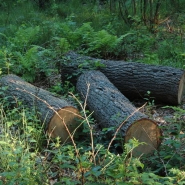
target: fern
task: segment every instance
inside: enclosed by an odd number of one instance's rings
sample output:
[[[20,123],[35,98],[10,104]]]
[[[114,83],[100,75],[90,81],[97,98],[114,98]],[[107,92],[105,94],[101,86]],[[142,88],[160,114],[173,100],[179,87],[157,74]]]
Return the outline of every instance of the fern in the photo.
[[[54,42],[54,46],[57,53],[62,54],[67,52],[68,50],[69,52],[70,46],[70,45],[67,39],[65,38],[55,37],[51,40]]]
[[[70,42],[74,44],[74,42],[77,47],[82,47],[80,48],[85,49],[89,47],[89,43],[93,38],[94,33],[94,29],[91,27],[91,23],[89,21],[88,23],[84,23],[81,27],[77,28],[76,29],[75,31],[71,33],[70,37]]]
[[[30,44],[34,44],[34,42],[36,42],[38,38],[40,29],[40,27],[38,26],[25,28],[27,27],[24,25],[20,27],[15,34],[15,36],[10,39],[11,45],[14,49],[22,51],[24,48],[24,50],[28,48]]]
[[[120,38],[115,35],[113,35],[109,33],[105,30],[100,30],[102,31],[94,32],[89,44],[89,48],[87,49],[88,53],[93,54],[91,53],[95,54],[94,53],[104,57],[111,55],[115,55],[116,53],[117,48],[120,43],[122,39],[122,37],[120,37]]]
[[[15,58],[16,56],[16,62],[13,64],[17,66],[16,68],[12,68],[12,71],[17,74],[22,75],[24,79],[30,82],[32,82],[38,77],[40,73],[44,73],[47,77],[49,75],[52,69],[50,69],[48,55],[51,57],[51,61],[52,60],[52,56],[51,51],[38,46],[33,46],[33,47],[29,49],[23,54],[20,52],[14,52]]]

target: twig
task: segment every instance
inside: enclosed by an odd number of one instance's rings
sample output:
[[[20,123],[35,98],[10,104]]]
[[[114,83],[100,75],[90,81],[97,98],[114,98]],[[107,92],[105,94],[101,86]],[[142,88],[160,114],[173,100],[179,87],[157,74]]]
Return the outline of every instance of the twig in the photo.
[[[124,123],[125,125],[126,120],[127,122],[130,117],[131,117],[137,112],[144,107],[147,103],[144,104],[144,105],[137,109],[124,120],[117,129],[115,133],[113,138],[111,140],[108,146],[107,150],[109,150],[112,143],[116,137],[116,136],[123,125]]]
[[[79,163],[81,171],[81,183],[84,184],[84,170],[81,163],[80,154],[78,150],[75,142],[73,138],[73,136],[70,132],[64,120],[52,106],[44,100],[40,98],[32,93],[29,92],[24,89],[22,89],[16,88],[16,89],[21,91],[24,92],[25,92],[33,96],[40,101],[41,101],[47,105],[49,109],[53,110],[56,115],[59,116],[59,117],[62,121],[66,130],[67,131],[70,138],[75,149],[76,154],[79,161]],[[66,111],[67,111],[74,114],[75,115],[83,119],[84,119],[83,117],[73,112],[68,110],[63,110]],[[85,119],[86,120],[88,117],[85,118]]]
[[[86,115],[86,113],[87,99],[88,97],[90,86],[89,82],[87,85],[87,90],[85,98],[84,105],[82,105],[82,103],[71,93],[70,93],[74,99],[78,102],[83,112],[85,120],[87,123],[90,130],[91,141],[92,153],[93,160],[95,165],[96,165],[96,161],[95,156],[96,156],[95,154],[94,143],[93,134],[93,130],[89,122],[88,117],[90,117]],[[94,112],[90,113],[93,114],[93,113]]]
[[[31,93],[24,89],[16,88],[16,89],[20,91],[25,92],[33,96],[40,101],[41,101],[47,105],[49,109],[53,110],[56,115],[59,116],[59,117],[63,122],[65,128],[68,133],[71,140],[75,149],[76,153],[78,158],[80,158],[79,152],[76,146],[76,144],[73,138],[73,137],[70,132],[65,122],[64,121],[64,120],[52,106],[44,100],[40,98],[32,93]],[[67,111],[72,113],[74,112],[71,111]],[[75,115],[77,114],[75,113],[74,113]]]

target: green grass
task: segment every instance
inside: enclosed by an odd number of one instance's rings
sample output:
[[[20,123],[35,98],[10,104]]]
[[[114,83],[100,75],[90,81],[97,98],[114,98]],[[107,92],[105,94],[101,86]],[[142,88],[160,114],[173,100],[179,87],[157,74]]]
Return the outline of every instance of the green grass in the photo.
[[[182,146],[184,142],[183,140],[184,134],[180,133],[182,127],[177,127],[175,135],[176,139],[169,139],[164,142],[158,151],[151,156],[133,157],[132,152],[136,147],[146,143],[140,143],[135,139],[129,141],[124,147],[123,153],[117,154],[109,151],[101,140],[105,137],[105,132],[101,131],[98,141],[94,132],[96,131],[91,128],[94,123],[93,119],[89,117],[84,123],[86,128],[81,136],[84,140],[75,140],[75,147],[71,144],[61,144],[58,137],[54,140],[45,135],[42,124],[32,110],[25,108],[19,101],[17,107],[10,109],[10,107],[14,105],[1,98],[0,116],[1,120],[0,151],[0,161],[1,165],[0,170],[0,184],[8,185],[13,184],[49,184],[54,181],[58,184],[90,184],[94,183],[105,184],[144,184],[148,185],[153,184],[183,184],[185,179],[184,172],[185,168],[184,163],[184,150]],[[182,109],[177,109],[176,120],[184,113]],[[167,127],[164,134],[168,136],[168,134],[175,129]],[[84,119],[88,118],[86,117],[87,112],[83,108],[84,114]],[[175,119],[175,125],[178,126]],[[176,110],[173,106],[172,108]]]
[[[44,10],[39,9],[36,2],[34,3],[28,0],[13,1],[9,0],[5,2],[0,0],[1,5],[0,20],[0,73],[3,75],[12,73],[21,76],[30,82],[35,82],[47,78],[53,73],[61,73],[58,69],[63,54],[70,50],[74,50],[77,52],[99,58],[132,60],[150,64],[171,66],[183,69],[185,69],[185,53],[184,36],[185,32],[184,13],[182,9],[170,6],[169,11],[173,10],[174,15],[167,11],[169,6],[163,5],[160,14],[161,21],[170,15],[170,21],[168,26],[166,22],[157,26],[155,32],[151,32],[146,25],[136,19],[133,25],[127,25],[121,17],[118,8],[111,12],[109,4],[104,6],[97,3],[99,1],[89,3],[78,0],[61,2],[52,0],[51,5]],[[33,110],[26,108],[20,102],[18,105],[12,104],[5,95],[0,101],[0,129],[2,133],[0,135],[0,184],[50,184],[50,181],[56,181],[56,184],[92,184],[95,182],[102,184],[184,184],[185,175],[184,156],[184,123],[180,120],[184,113],[178,106],[176,109],[172,107],[175,112],[175,117],[168,120],[174,128],[163,128],[165,136],[172,134],[175,139],[170,139],[162,143],[160,150],[148,157],[134,158],[131,154],[133,149],[143,143],[133,140],[123,146],[125,150],[120,154],[114,153],[114,145],[111,151],[107,150],[108,141],[105,142],[105,131],[100,131],[98,140],[95,134],[96,130],[91,130],[95,123],[92,117],[84,123],[84,130],[82,133],[83,141],[75,140],[76,146],[60,143],[59,139],[53,140],[44,134],[42,123],[38,119]],[[63,92],[66,97],[69,90],[75,91],[75,87],[67,81],[62,90],[60,84],[49,88],[55,92]],[[86,117],[86,109],[83,116]],[[184,2],[179,1],[181,6]],[[175,133],[172,129],[176,128]]]
[[[48,179],[46,178],[46,174],[45,170],[46,166],[44,166],[37,162],[42,157],[40,153],[41,151],[41,145],[43,148],[43,131],[37,119],[34,114],[23,108],[15,108],[11,110],[5,110],[1,100],[0,116],[1,120],[1,124],[0,131],[1,129],[0,142],[0,148],[1,152],[0,159],[1,166],[0,171],[0,183],[7,184],[40,184],[40,183],[44,184],[48,184]]]

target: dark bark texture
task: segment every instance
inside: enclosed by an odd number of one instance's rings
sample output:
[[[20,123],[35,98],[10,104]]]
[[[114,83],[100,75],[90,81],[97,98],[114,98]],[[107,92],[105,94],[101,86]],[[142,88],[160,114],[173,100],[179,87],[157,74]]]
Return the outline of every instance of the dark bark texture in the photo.
[[[19,77],[15,75],[9,75],[2,77],[0,80],[0,86],[6,86],[7,88],[4,92],[6,96],[9,96],[15,99],[23,102],[27,107],[35,109],[40,113],[40,117],[41,121],[45,123],[45,128],[47,131],[52,118],[57,116],[55,111],[57,111],[60,116],[61,114],[61,118],[64,113],[60,114],[61,110],[65,111],[72,110],[77,114],[77,109],[75,108],[69,103],[64,99],[56,97],[51,93],[47,91],[32,85],[31,84],[26,82]],[[64,128],[63,127],[63,125],[62,120],[58,119],[57,122],[55,117],[54,123],[51,124],[57,126]],[[53,134],[57,137],[54,130],[52,130]],[[73,119],[70,114],[70,122],[72,118]],[[68,114],[67,116],[65,112],[65,115],[67,118]],[[60,123],[58,123],[58,120],[60,120]],[[57,129],[59,129],[58,127],[56,130],[58,133]],[[63,131],[66,132],[66,130]],[[54,110],[51,109],[53,108]],[[66,123],[67,125],[67,120]],[[71,132],[70,128],[69,129]]]
[[[134,133],[138,129],[142,130],[143,120],[148,123],[147,127],[150,127],[150,125],[155,125],[156,129],[153,130],[154,136],[156,133],[160,133],[159,129],[155,123],[152,120],[148,119],[146,115],[138,111],[124,95],[112,84],[104,74],[99,71],[88,71],[83,73],[78,79],[76,87],[82,98],[84,101],[87,96],[87,105],[92,112],[93,110],[93,115],[101,126],[101,127],[106,128],[114,127],[115,129],[111,130],[111,135],[115,133],[116,129],[125,121],[127,117],[134,113],[128,120],[124,123],[119,132],[123,138],[126,136],[126,132],[132,127],[132,124],[137,125],[137,122],[139,122],[137,129],[132,133],[130,135],[127,140],[133,137]],[[157,144],[152,143],[156,148],[158,144],[158,135],[153,137],[153,142],[156,142]],[[149,139],[145,139],[145,142],[148,143]],[[155,148],[149,148],[150,151]],[[141,138],[136,138],[139,139]]]
[[[69,52],[65,57],[61,67],[62,71],[62,80],[69,80],[73,83],[75,83],[78,76],[86,70],[97,69],[104,73],[107,77],[126,97],[130,99],[143,98],[147,98],[147,91],[150,91],[150,96],[155,98],[153,100],[164,102],[171,104],[177,104],[181,103],[183,95],[185,90],[184,86],[185,82],[185,73],[183,70],[165,66],[159,66],[143,64],[144,63],[130,62],[118,61],[104,60],[92,58],[93,57],[82,56],[73,52]]]
[[[77,86],[77,90],[81,95],[82,99],[87,96],[87,105],[91,111],[95,112],[93,114],[98,121],[102,127],[108,128],[113,127],[118,127],[129,115],[133,113],[136,109],[127,98],[123,95],[121,93],[108,79],[104,74],[98,71],[88,71],[81,75],[78,80],[77,83],[76,88]],[[121,130],[123,136],[125,136],[125,133],[128,127],[134,122],[142,118],[148,117],[140,112],[136,112],[127,122]],[[89,88],[89,92],[87,92],[88,88],[88,84],[90,85]]]

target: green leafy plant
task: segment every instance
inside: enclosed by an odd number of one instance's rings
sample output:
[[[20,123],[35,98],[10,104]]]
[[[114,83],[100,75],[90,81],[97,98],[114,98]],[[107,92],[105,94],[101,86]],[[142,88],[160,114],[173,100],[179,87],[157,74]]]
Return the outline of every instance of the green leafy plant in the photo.
[[[151,97],[151,92],[149,91],[148,90],[145,96],[147,96],[143,99],[147,101],[149,106],[151,106],[151,107],[155,105],[154,101],[155,103],[154,97]]]
[[[1,133],[0,138],[0,150],[1,148],[0,161],[1,165],[0,172],[0,182],[4,184],[13,184],[17,183],[28,184],[37,184],[42,183],[47,184],[48,180],[46,175],[43,176],[46,166],[37,163],[36,158],[40,158],[39,150],[41,149],[43,137],[42,131],[43,133],[43,128],[39,125],[40,123],[36,117],[34,117],[33,113],[26,109],[20,106],[11,110],[3,107],[5,103],[3,99],[1,102],[0,108],[1,124],[0,129]]]
[[[15,49],[21,51],[26,51],[29,47],[30,45],[35,43],[38,39],[39,34],[40,30],[40,27],[38,26],[32,27],[28,27],[25,25],[23,25],[20,27],[19,28],[15,34],[15,36],[9,39],[9,40],[11,44],[12,49],[15,50]]]
[[[14,57],[12,52],[5,48],[2,48],[2,50],[0,50],[0,63],[1,61],[0,66],[1,68],[3,73],[5,73],[9,74],[11,71],[11,66],[13,65]]]
[[[22,77],[31,82],[44,80],[52,74],[60,74],[60,60],[64,54],[70,50],[74,50],[80,53],[100,58],[112,59],[137,60],[149,64],[174,66],[180,68],[184,68],[184,14],[183,9],[184,1],[149,1],[142,1],[138,2],[129,0],[125,1],[93,1],[89,2],[80,0],[66,1],[60,1],[50,0],[51,6],[38,9],[38,1],[19,0],[15,1],[11,0],[4,1],[0,0],[1,7],[0,18],[0,69],[1,75],[13,73]],[[73,101],[81,110],[83,128],[79,140],[72,136],[73,144],[61,143],[59,138],[52,139],[44,135],[42,125],[37,117],[38,113],[23,106],[21,102],[16,102],[3,94],[3,89],[8,87],[1,87],[0,114],[1,119],[0,128],[0,184],[102,184],[148,184],[185,184],[184,147],[184,109],[179,107],[171,106],[164,107],[173,111],[173,116],[163,117],[168,124],[162,127],[163,133],[163,140],[159,149],[149,156],[132,157],[133,148],[145,143],[140,143],[134,139],[124,144],[118,136],[115,140],[124,151],[117,151],[118,145],[114,143],[108,148],[110,142],[106,135],[115,128],[99,129],[98,124],[94,119],[91,112],[86,109],[79,99],[72,96]],[[57,83],[48,90],[69,98],[69,92],[75,93],[75,87],[67,80],[61,84]],[[155,103],[151,92],[147,92],[145,99],[148,103],[147,109],[155,109]],[[91,68],[96,69],[103,67],[98,58]],[[88,61],[84,61],[82,68],[89,65]],[[158,2],[161,2],[160,9],[156,7]]]
[[[183,170],[185,169],[184,162],[184,149],[183,149],[185,144],[184,139],[183,139],[185,135],[184,132],[184,127],[183,122],[180,118],[184,115],[184,110],[178,107],[170,106],[166,106],[162,108],[168,109],[172,109],[175,110],[174,114],[175,115],[168,118],[166,118],[166,122],[168,122],[161,126],[163,133],[162,142],[160,148],[151,156],[147,158],[145,162],[148,161],[150,167],[148,168],[149,172],[151,170],[156,173],[167,177],[171,177],[171,176],[173,169],[179,169],[183,171],[179,171],[179,175],[184,173]],[[178,182],[178,178],[175,174],[173,177],[175,181],[177,180]],[[183,177],[182,180],[183,182]]]

